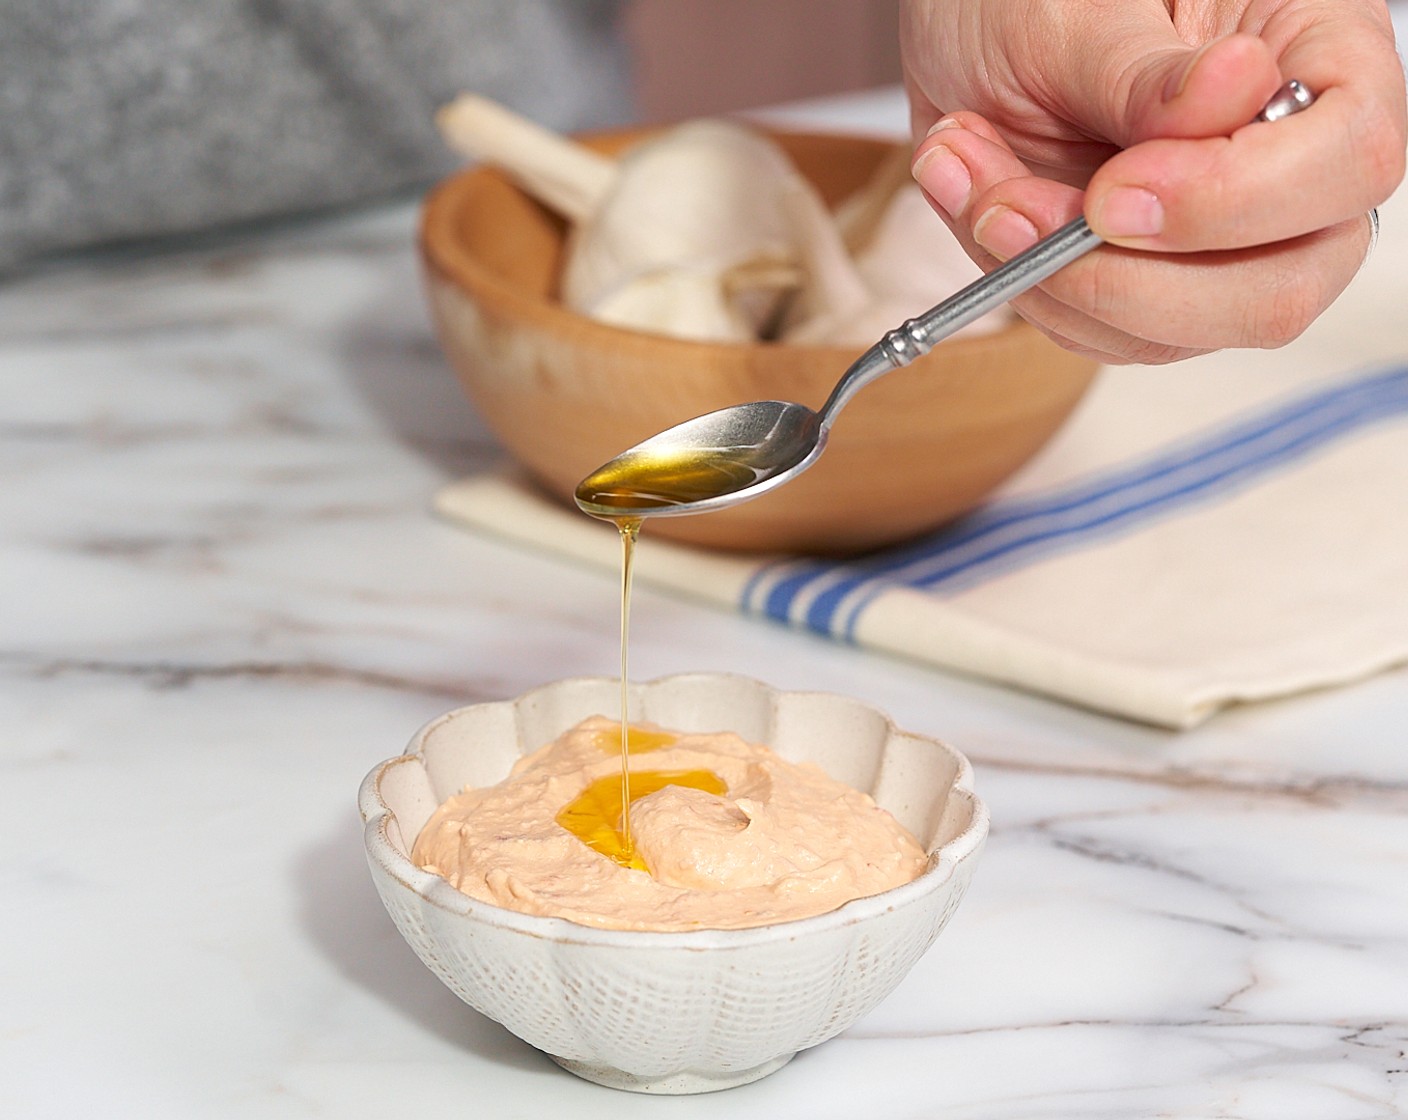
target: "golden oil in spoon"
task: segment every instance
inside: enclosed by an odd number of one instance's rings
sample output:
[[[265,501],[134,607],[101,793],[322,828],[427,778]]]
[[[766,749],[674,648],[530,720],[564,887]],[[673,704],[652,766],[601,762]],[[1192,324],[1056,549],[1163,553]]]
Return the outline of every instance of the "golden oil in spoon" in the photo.
[[[749,448],[732,447],[726,448],[680,447],[612,460],[584,479],[575,492],[578,503],[589,510],[648,510],[695,503],[733,493],[753,485],[759,479],[759,472],[748,455]],[[605,512],[595,515],[617,520]]]

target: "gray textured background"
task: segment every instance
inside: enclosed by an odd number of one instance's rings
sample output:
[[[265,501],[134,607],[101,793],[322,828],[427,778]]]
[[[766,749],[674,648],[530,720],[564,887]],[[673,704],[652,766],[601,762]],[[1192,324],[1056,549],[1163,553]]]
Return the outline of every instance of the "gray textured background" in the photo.
[[[617,3],[610,0],[0,0],[0,269],[62,249],[198,230],[382,197],[428,182],[456,164],[433,129],[433,110],[463,88],[487,93],[556,128],[614,123],[629,115],[628,59],[617,32]]]

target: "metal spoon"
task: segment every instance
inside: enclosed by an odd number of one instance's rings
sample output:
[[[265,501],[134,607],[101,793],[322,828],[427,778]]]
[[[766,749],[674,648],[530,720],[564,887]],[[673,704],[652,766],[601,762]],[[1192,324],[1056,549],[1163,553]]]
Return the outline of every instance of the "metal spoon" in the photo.
[[[732,406],[683,422],[623,452],[586,477],[576,489],[576,502],[586,513],[614,520],[701,513],[731,506],[758,496],[794,478],[819,458],[837,414],[861,388],[888,372],[906,366],[959,329],[1039,283],[1102,243],[1080,217],[921,315],[902,324],[861,355],[842,376],[819,412],[795,402],[766,400]],[[1293,79],[1259,113],[1257,120],[1274,121],[1307,108],[1315,98],[1305,86]]]

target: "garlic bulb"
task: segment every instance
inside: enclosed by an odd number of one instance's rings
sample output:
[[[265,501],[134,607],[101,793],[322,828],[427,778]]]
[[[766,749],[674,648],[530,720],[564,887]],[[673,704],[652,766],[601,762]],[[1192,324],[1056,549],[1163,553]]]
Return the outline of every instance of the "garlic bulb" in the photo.
[[[440,112],[439,125],[451,144],[464,153],[497,164],[540,200],[572,221],[562,280],[562,300],[570,308],[620,326],[698,339],[749,341],[758,338],[776,317],[783,298],[796,283],[798,252],[783,198],[787,192],[814,192],[776,145],[746,126],[722,120],[701,120],[677,126],[611,160],[477,97],[463,95]]]
[[[753,341],[780,331],[781,340],[807,344],[868,345],[907,318],[917,315],[979,275],[908,176],[908,153],[900,147],[834,216],[778,146],[746,125],[712,118],[675,126],[611,159],[481,97],[464,94],[441,110],[436,119],[449,144],[466,155],[497,165],[536,198],[571,222],[561,283],[562,302],[574,310],[622,327],[700,340]],[[1005,321],[1007,312],[996,312],[964,330],[991,330]]]

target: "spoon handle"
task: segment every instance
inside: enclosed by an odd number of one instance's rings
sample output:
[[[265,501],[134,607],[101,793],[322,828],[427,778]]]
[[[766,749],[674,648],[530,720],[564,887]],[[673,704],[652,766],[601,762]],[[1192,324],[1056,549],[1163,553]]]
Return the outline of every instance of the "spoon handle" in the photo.
[[[821,430],[828,429],[839,411],[862,388],[884,374],[910,364],[953,333],[1044,280],[1103,242],[1089,227],[1084,217],[1079,217],[926,312],[890,331],[855,361],[838,382],[819,414]],[[1315,96],[1299,81],[1291,80],[1268,102],[1256,119],[1260,121],[1275,121],[1309,107]]]

